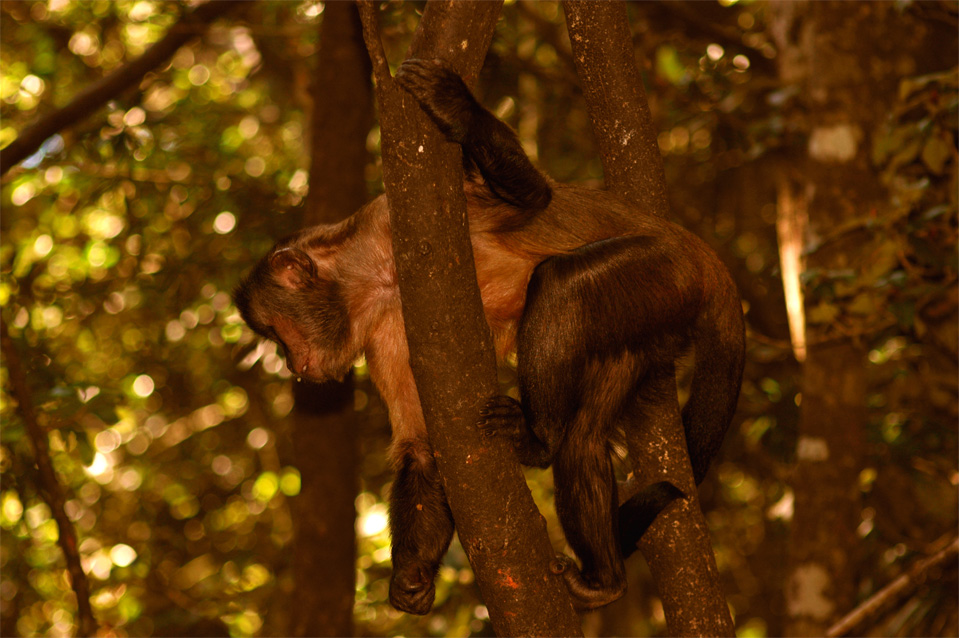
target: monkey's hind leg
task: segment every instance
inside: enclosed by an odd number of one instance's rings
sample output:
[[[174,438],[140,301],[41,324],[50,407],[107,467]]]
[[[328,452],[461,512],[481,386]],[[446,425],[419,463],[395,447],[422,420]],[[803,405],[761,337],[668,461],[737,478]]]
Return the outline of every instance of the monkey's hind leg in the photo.
[[[569,562],[563,576],[577,608],[583,610],[596,609],[617,600],[626,591],[626,575],[618,537],[616,482],[608,449],[606,443],[591,437],[579,438],[572,434],[559,451],[553,465],[556,508],[568,543],[581,563],[581,569]]]

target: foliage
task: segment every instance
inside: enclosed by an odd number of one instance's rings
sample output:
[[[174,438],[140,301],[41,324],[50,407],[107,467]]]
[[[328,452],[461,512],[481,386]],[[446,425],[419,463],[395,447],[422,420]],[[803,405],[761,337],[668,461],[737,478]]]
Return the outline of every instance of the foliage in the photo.
[[[0,193],[0,302],[3,320],[18,343],[74,523],[93,592],[93,607],[105,635],[283,634],[285,596],[290,592],[290,501],[300,490],[283,420],[292,407],[291,380],[274,348],[261,346],[242,324],[229,296],[238,278],[278,237],[296,228],[307,185],[306,91],[321,3],[258,2],[216,24],[121,98],[46,142],[39,152],[5,176]],[[802,135],[790,92],[777,84],[763,3],[632,3],[630,13],[678,218],[721,250],[749,304],[750,354],[740,411],[721,460],[702,489],[737,629],[748,637],[775,634],[792,494],[787,481],[799,408],[798,368],[789,357],[777,270],[773,158]],[[888,120],[870,132],[872,169],[883,175],[886,205],[839,232],[862,234],[874,258],[855,272],[810,272],[806,280],[817,301],[809,320],[834,332],[861,334],[870,346],[871,465],[862,472],[862,582],[879,587],[901,572],[912,556],[956,524],[956,73],[904,78]],[[62,105],[88,84],[137,55],[164,34],[184,6],[171,0],[0,3],[5,34],[0,45],[0,145],[6,145],[37,116]],[[597,183],[602,177],[557,3],[509,3],[505,8],[479,88],[485,103],[517,129],[528,150],[557,179]],[[0,619],[5,634],[66,635],[72,631],[75,609],[50,511],[38,493],[29,446],[3,369],[0,445]],[[362,383],[356,401],[364,416],[362,490],[357,499],[357,627],[360,634],[481,635],[490,631],[462,550],[454,545],[439,575],[436,611],[425,620],[399,615],[386,605],[389,559],[384,500],[389,488],[383,407]],[[382,15],[390,60],[399,61],[417,20],[418,3],[391,3]],[[663,632],[663,620],[640,560],[629,561],[649,612],[629,626],[632,633]],[[929,590],[912,613],[914,626],[950,608],[952,582]],[[562,537],[550,507],[549,473],[528,475],[558,550]],[[599,613],[586,622],[612,633],[614,619]],[[379,165],[372,163],[366,177],[378,189]]]
[[[81,534],[80,549],[94,587],[93,601],[99,621],[121,635],[169,634],[204,617],[220,617],[238,635],[258,632],[292,528],[285,500],[298,492],[297,471],[281,463],[267,421],[289,410],[290,394],[281,377],[258,375],[235,366],[237,349],[252,344],[228,296],[238,273],[272,242],[266,231],[284,227],[284,216],[269,218],[253,213],[296,205],[305,192],[300,113],[280,107],[253,72],[262,62],[248,27],[225,23],[214,27],[207,40],[181,49],[167,67],[144,80],[138,91],[48,143],[4,184],[1,297],[5,320],[29,348],[24,353],[61,478],[73,496],[66,509]],[[147,44],[160,37],[180,8],[176,3],[16,3],[3,18],[13,25],[3,40],[3,134],[8,139],[38,113],[53,108],[100,74],[141,53]],[[4,625],[23,635],[68,631],[72,610],[48,513],[28,472],[31,454],[9,399],[3,409],[3,517]],[[283,367],[275,353],[263,353],[265,366],[276,374]],[[311,20],[299,16],[305,38]]]

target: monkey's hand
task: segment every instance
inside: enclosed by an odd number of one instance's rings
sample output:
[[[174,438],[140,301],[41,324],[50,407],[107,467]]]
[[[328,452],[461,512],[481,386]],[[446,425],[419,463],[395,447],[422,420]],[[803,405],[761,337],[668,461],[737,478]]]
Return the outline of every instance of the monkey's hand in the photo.
[[[478,425],[486,436],[506,436],[517,445],[522,443],[527,429],[521,404],[513,398],[503,395],[497,395],[489,400],[485,406],[480,412],[480,418]]]
[[[508,396],[499,395],[490,399],[481,411],[478,426],[487,436],[503,436],[508,438],[516,451],[519,460],[523,465],[546,468],[551,462],[552,456],[546,447],[529,427],[524,415],[521,403]]]
[[[468,88],[458,74],[442,60],[431,60],[409,59],[402,63],[395,73],[396,82],[414,97],[423,109],[449,141],[462,144],[466,140],[476,112],[481,112],[482,108],[476,101]]]
[[[434,575],[436,570],[425,565],[415,562],[398,565],[394,564],[394,568],[389,589],[389,599],[392,606],[399,611],[419,615],[429,614],[435,597]]]

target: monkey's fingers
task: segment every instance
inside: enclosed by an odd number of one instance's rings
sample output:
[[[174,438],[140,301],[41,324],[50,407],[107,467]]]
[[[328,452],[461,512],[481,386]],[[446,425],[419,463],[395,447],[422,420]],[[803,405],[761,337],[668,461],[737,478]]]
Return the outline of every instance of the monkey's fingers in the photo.
[[[499,395],[490,399],[480,412],[480,419],[477,424],[489,437],[501,433],[507,434],[513,438],[517,436],[524,426],[525,422],[521,406],[519,402],[505,395]]]
[[[439,80],[450,80],[454,78],[459,79],[454,69],[441,59],[425,59],[411,58],[401,63],[394,76],[402,82],[415,82],[415,77],[429,83]]]

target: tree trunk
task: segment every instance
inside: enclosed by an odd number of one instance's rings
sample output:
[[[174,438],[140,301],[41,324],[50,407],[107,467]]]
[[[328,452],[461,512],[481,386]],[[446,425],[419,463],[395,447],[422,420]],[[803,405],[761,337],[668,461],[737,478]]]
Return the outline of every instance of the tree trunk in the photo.
[[[779,51],[779,73],[784,87],[797,86],[798,103],[792,119],[809,139],[792,157],[793,169],[780,186],[780,214],[807,209],[809,231],[820,245],[809,255],[807,269],[820,272],[859,271],[870,263],[870,231],[866,224],[850,225],[849,221],[883,215],[890,203],[870,157],[872,136],[886,116],[901,77],[955,64],[955,37],[942,49],[923,22],[887,3],[792,2],[771,4],[770,31]],[[865,324],[851,322],[839,302],[818,295],[818,289],[805,289],[808,353],[803,367],[802,398],[794,487],[795,501],[786,595],[786,635],[803,636],[824,635],[830,624],[852,607],[858,590],[857,553],[861,505],[859,478],[865,459],[867,365],[865,335],[857,334]],[[826,302],[835,304],[836,320],[811,319],[810,311]]]
[[[498,393],[491,335],[485,321],[472,258],[462,186],[460,147],[446,142],[411,97],[406,96],[392,80],[379,39],[374,4],[361,2],[366,41],[373,62],[382,131],[384,181],[389,202],[394,254],[413,371],[437,465],[462,544],[470,560],[497,635],[581,635],[581,627],[561,578],[549,569],[554,558],[546,529],[507,441],[483,436],[475,425],[488,398]],[[471,84],[475,80],[488,47],[500,7],[499,3],[429,2],[411,45],[410,57],[445,59]]]
[[[292,416],[293,459],[301,475],[301,493],[292,501],[295,532],[293,547],[294,588],[292,599],[292,634],[299,636],[352,636],[355,589],[355,500],[358,484],[357,422],[352,380],[319,385],[305,382],[294,385],[295,407]],[[334,223],[354,213],[367,199],[364,171],[368,156],[365,143],[373,118],[369,59],[364,48],[356,5],[337,1],[326,5],[320,29],[320,46],[313,78],[313,111],[311,117],[311,164],[305,224]]]
[[[641,78],[635,63],[625,4],[621,1],[585,3],[568,1],[564,4],[574,57],[602,154],[607,187],[643,205],[649,214],[667,218],[669,210],[663,166]],[[692,474],[677,398],[669,414],[661,414],[638,431],[627,432],[627,442],[635,479],[641,486],[667,479],[689,496],[663,511],[638,544],[649,565],[662,600],[670,635],[733,635],[734,627],[719,581],[719,576]],[[663,392],[676,394],[674,377]]]

